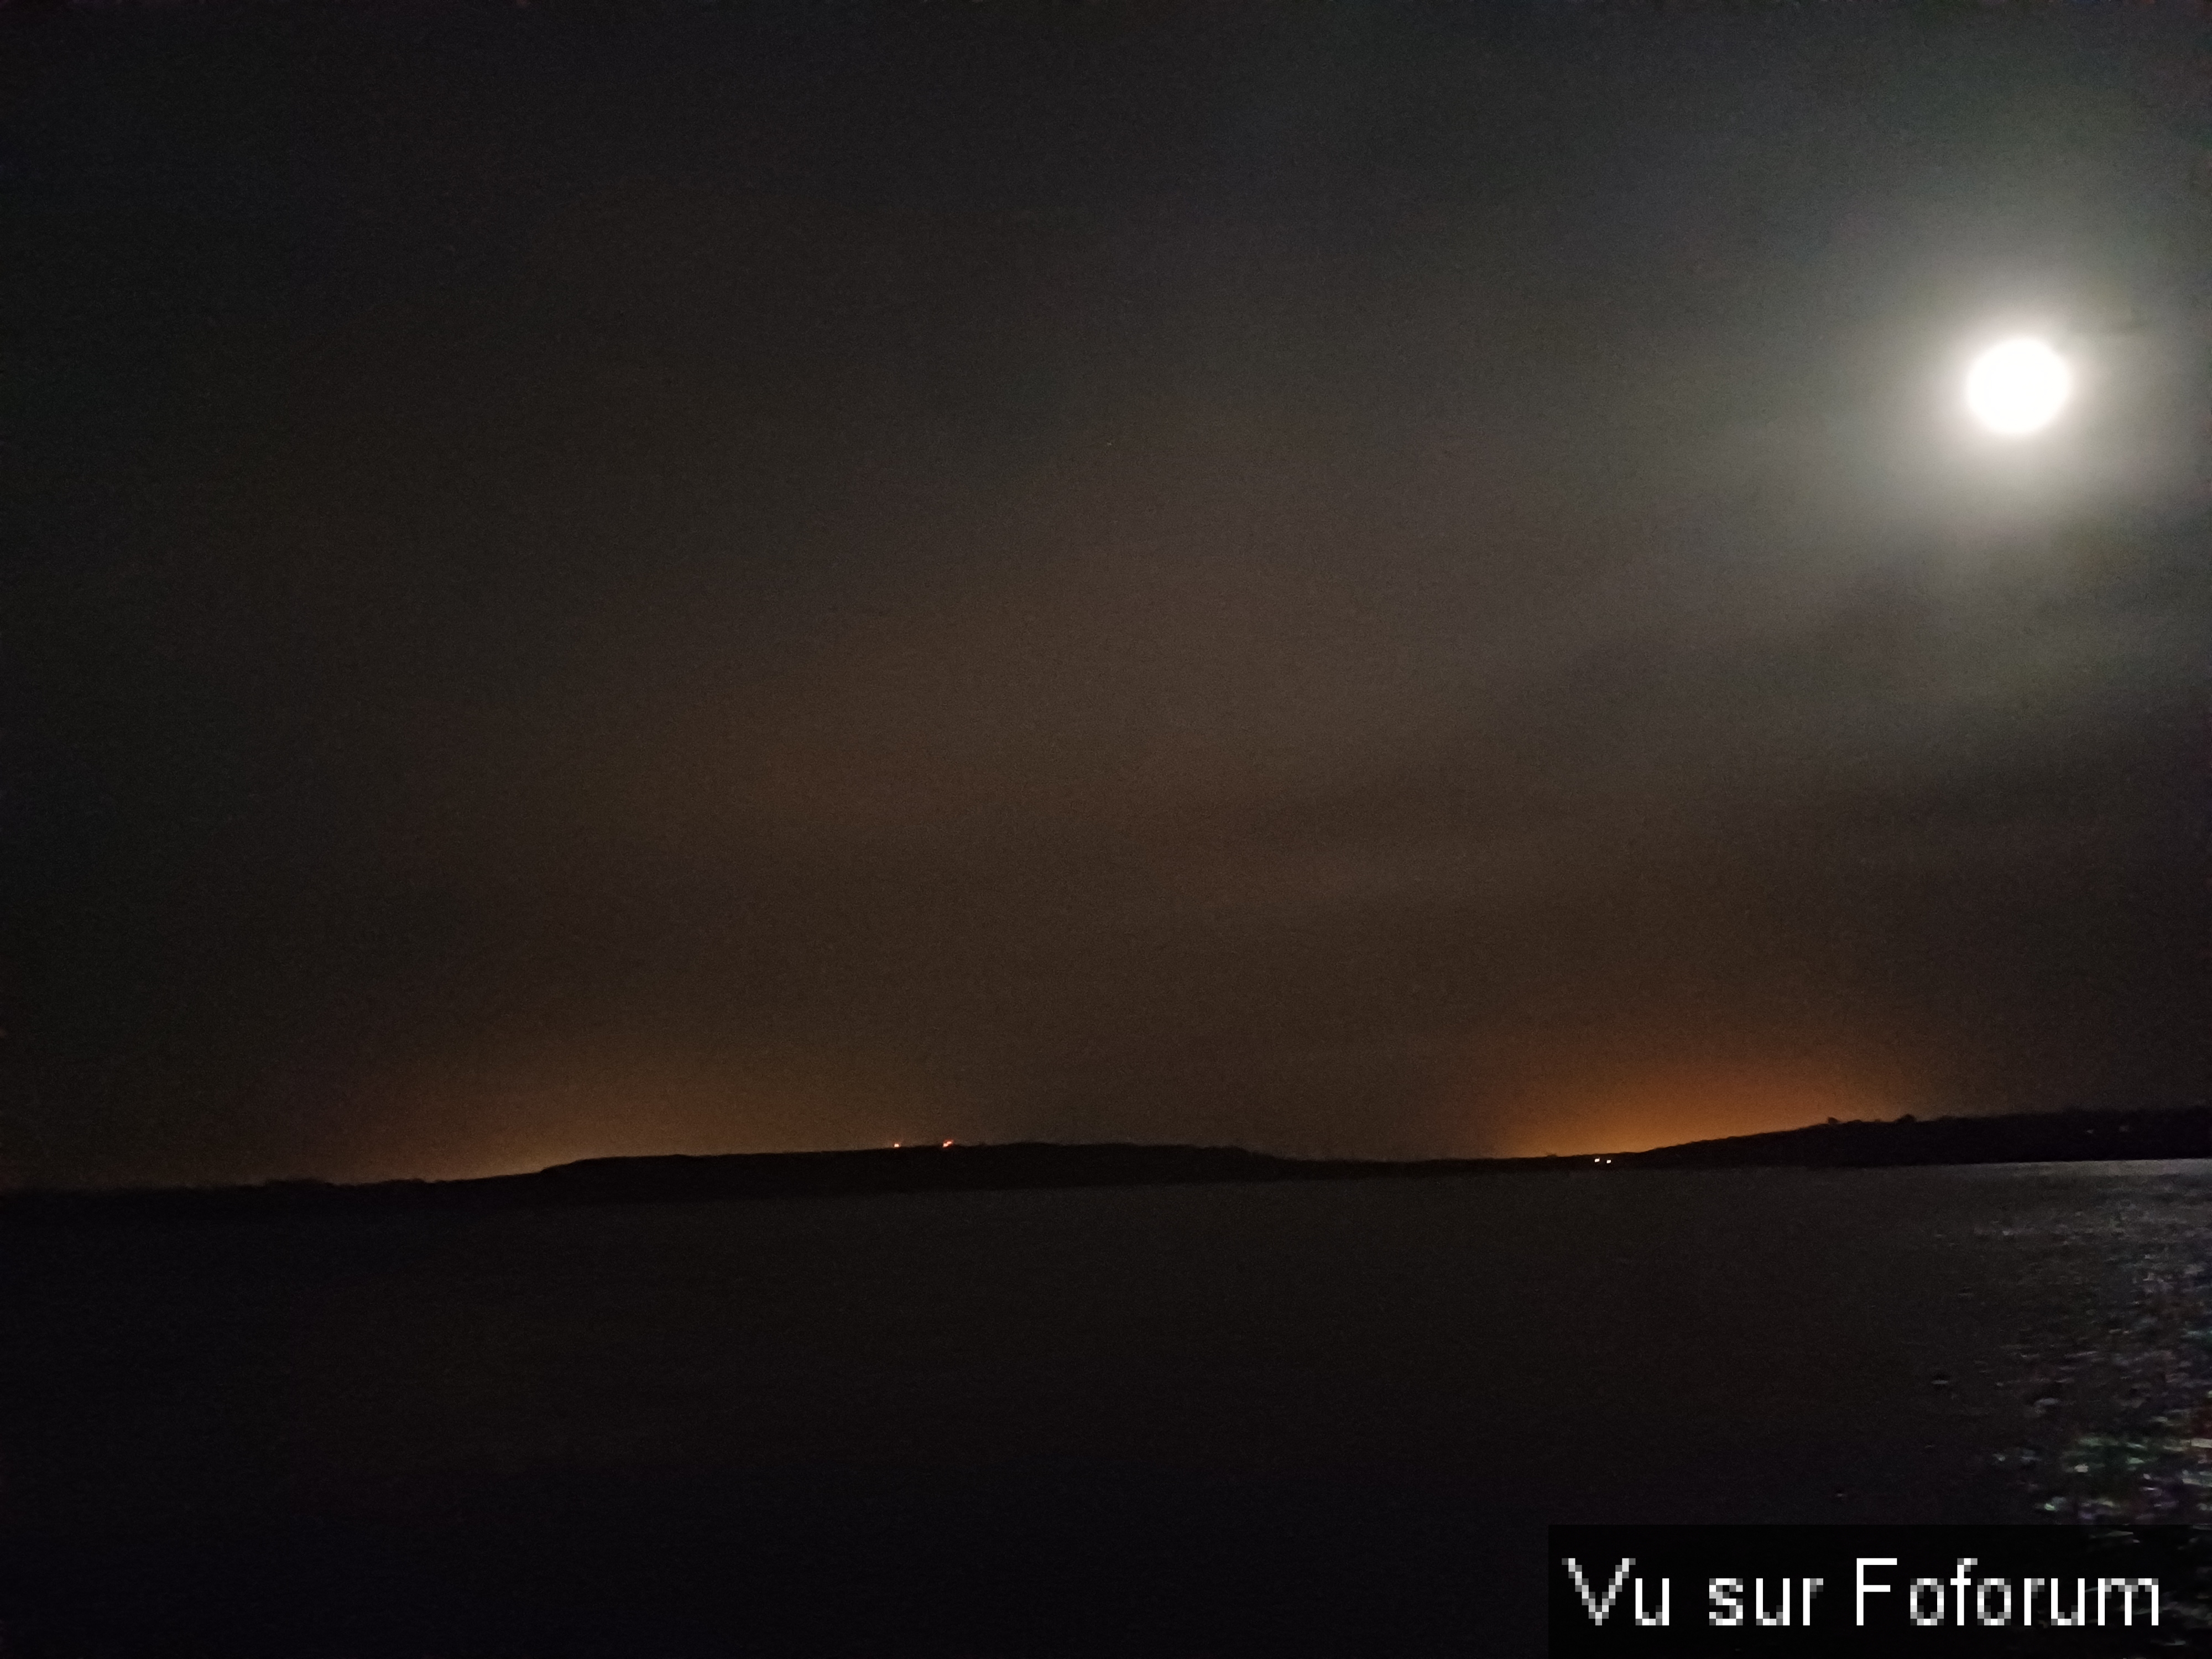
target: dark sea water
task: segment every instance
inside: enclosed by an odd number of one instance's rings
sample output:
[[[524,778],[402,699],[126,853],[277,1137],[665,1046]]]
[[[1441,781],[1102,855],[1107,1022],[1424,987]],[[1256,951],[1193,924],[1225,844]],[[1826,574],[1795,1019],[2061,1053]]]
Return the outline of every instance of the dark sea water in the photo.
[[[1546,1522],[2204,1519],[2212,1501],[2212,1161],[1847,1171],[1589,1172],[1364,1182],[967,1194],[212,1223],[0,1237],[7,1358],[0,1378],[0,1631],[10,1656],[358,1656],[1531,1654],[1540,1650]]]

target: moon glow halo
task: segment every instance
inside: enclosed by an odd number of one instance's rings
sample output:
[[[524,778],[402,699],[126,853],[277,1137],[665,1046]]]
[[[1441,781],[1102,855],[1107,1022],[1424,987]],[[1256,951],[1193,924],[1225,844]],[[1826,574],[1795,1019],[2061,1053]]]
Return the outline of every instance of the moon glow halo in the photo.
[[[2024,436],[2043,429],[2057,419],[2072,397],[2074,374],[2065,359],[2047,343],[2030,337],[2007,339],[1986,349],[1974,359],[1966,376],[1965,399],[1970,412],[1984,428],[2003,436]]]

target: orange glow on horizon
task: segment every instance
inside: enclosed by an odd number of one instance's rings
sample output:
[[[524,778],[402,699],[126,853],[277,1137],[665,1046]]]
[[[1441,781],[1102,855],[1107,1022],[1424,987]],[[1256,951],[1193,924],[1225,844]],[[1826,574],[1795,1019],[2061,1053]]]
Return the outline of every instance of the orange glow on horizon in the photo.
[[[1865,1069],[1819,1060],[1730,1058],[1601,1063],[1532,1077],[1511,1094],[1493,1121],[1490,1151],[1502,1156],[1586,1155],[1640,1151],[1665,1146],[1806,1127],[1829,1119],[1887,1119],[1911,1108],[1898,1079],[1867,1076]]]
[[[390,1074],[367,1091],[380,1106],[338,1174],[340,1179],[465,1178],[528,1173],[576,1160],[609,1157],[834,1150],[884,1146],[890,1122],[955,1109],[919,1071],[895,1056],[764,1043],[715,1048],[617,1032],[586,1038],[508,1042]]]

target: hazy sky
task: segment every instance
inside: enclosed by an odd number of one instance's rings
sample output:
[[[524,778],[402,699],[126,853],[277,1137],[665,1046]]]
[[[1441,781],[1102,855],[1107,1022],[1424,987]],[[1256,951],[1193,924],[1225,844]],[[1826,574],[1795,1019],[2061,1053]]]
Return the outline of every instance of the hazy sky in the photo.
[[[2206,1081],[2209,219],[2202,24],[2166,6],[1753,7],[869,3],[596,8],[69,8],[6,19],[4,566],[0,883],[8,911],[0,1182],[481,1174],[604,1153],[774,1150],[956,1137],[1178,1139],[1372,1155],[1575,1151],[1848,1116],[2198,1098]],[[2083,395],[2051,433],[2005,445],[1967,430],[1956,383],[1974,346],[2024,328],[2073,355]]]

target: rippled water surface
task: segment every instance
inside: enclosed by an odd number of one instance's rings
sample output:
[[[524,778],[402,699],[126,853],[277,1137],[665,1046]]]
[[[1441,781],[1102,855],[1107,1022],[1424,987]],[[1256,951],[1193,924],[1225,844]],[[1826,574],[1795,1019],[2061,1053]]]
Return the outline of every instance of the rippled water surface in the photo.
[[[1851,1171],[1591,1172],[1358,1183],[978,1194],[218,1224],[6,1239],[8,1364],[0,1427],[0,1626],[17,1653],[1179,1652],[1534,1652],[1539,1642],[1541,1526],[1547,1521],[2205,1519],[2212,1480],[2212,1163]]]

